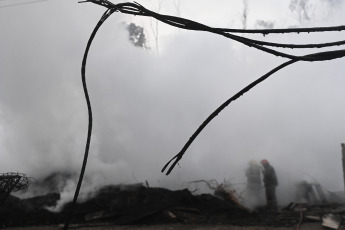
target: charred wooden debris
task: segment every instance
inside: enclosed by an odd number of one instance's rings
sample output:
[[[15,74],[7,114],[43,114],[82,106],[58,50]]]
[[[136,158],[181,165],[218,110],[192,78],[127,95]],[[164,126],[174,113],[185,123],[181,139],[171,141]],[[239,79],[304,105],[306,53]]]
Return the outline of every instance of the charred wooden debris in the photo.
[[[219,183],[214,180],[209,181],[201,180],[187,183],[190,188],[192,184],[203,183],[213,191],[213,193],[194,194],[195,190],[184,189],[174,191],[162,188],[154,188],[145,186],[141,183],[126,185],[111,185],[103,187],[87,195],[81,202],[77,203],[74,215],[71,220],[71,224],[78,226],[109,225],[146,225],[180,223],[185,224],[209,224],[267,226],[290,226],[317,221],[325,227],[339,227],[345,212],[345,206],[334,203],[327,203],[313,204],[292,202],[288,205],[274,212],[263,207],[251,210],[242,205],[242,197],[240,193],[228,187],[226,183]],[[44,195],[23,199],[10,195],[0,210],[0,227],[39,225],[61,225],[69,213],[71,202],[65,204],[60,211],[53,212],[51,208],[57,205],[61,197],[60,193],[53,192]]]
[[[93,193],[91,197],[84,201],[77,204],[72,223],[77,224],[85,224],[104,223],[120,225],[143,224],[187,223],[234,223],[238,220],[252,215],[249,211],[239,206],[231,200],[222,200],[210,194],[193,195],[190,191],[186,189],[174,191],[162,188],[155,188],[145,187],[140,183],[131,185],[113,185],[104,187]],[[66,204],[60,212],[50,212],[49,207],[56,205],[61,195],[57,193],[52,193],[28,199],[20,199],[11,195],[0,210],[1,222],[2,226],[7,226],[61,224],[69,212],[71,202]]]

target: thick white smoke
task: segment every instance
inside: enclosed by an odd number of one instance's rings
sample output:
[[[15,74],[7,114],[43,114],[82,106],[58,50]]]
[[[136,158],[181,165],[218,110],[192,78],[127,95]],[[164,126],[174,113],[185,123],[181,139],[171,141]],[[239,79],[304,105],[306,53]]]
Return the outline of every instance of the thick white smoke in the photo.
[[[229,106],[204,130],[192,145],[180,163],[168,177],[159,172],[164,164],[177,153],[193,132],[213,110],[243,87],[278,65],[284,60],[241,45],[221,37],[207,33],[175,30],[171,32],[162,26],[159,55],[153,50],[138,49],[130,44],[121,22],[133,20],[145,26],[146,31],[150,30],[150,21],[125,16],[115,13],[100,30],[90,50],[86,73],[94,115],[94,126],[89,161],[87,166],[85,188],[91,189],[105,184],[143,182],[147,180],[150,185],[178,188],[185,182],[200,179],[230,179],[234,184],[245,182],[244,170],[249,160],[267,158],[276,169],[280,183],[278,191],[281,200],[290,198],[284,192],[294,180],[306,176],[313,177],[330,190],[343,190],[340,157],[340,143],[344,142],[345,125],[342,121],[345,114],[343,86],[344,82],[343,59],[322,63],[297,63],[279,72]],[[87,126],[87,113],[80,80],[80,65],[87,39],[104,9],[90,4],[52,2],[37,8],[10,9],[0,14],[0,25],[3,31],[0,40],[0,138],[1,172],[18,171],[39,179],[57,171],[79,172],[84,152]],[[343,32],[308,36],[308,35],[268,36],[268,39],[284,42],[294,41],[303,43],[311,39],[332,41],[343,38]],[[323,25],[340,25],[345,17],[336,18],[340,11],[334,10],[334,16],[317,22]],[[248,26],[255,25],[256,7],[254,2],[250,9],[252,13]],[[188,3],[181,3],[181,16],[190,15]],[[290,26],[280,18],[262,18],[266,20],[276,20],[274,25]],[[207,23],[207,18],[203,13],[200,19]],[[232,23],[231,18],[224,27]],[[315,25],[310,21],[308,26]]]

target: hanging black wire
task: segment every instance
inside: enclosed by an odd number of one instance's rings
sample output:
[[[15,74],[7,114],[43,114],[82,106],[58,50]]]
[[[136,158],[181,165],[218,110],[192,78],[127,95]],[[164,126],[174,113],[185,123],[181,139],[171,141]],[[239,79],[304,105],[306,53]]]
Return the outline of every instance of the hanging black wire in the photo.
[[[282,34],[289,33],[307,33],[320,32],[345,31],[345,26],[324,27],[310,28],[277,29],[261,30],[245,30],[235,29],[213,28],[191,20],[173,16],[159,14],[149,10],[137,3],[126,3],[114,4],[107,0],[88,0],[82,2],[90,2],[107,8],[106,12],[104,13],[94,29],[88,41],[84,55],[82,65],[81,72],[84,92],[87,104],[89,118],[88,125],[88,130],[84,158],[78,183],[75,193],[70,212],[63,229],[67,230],[76,204],[83,178],[86,167],[91,138],[92,128],[92,110],[87,88],[85,73],[87,56],[92,42],[99,28],[110,15],[115,12],[120,12],[126,14],[145,16],[154,18],[162,22],[172,26],[188,30],[204,31],[212,33],[218,34],[246,45],[277,56],[290,59],[254,81],[227,100],[212,113],[199,127],[193,134],[177,155],[176,155],[162,168],[162,173],[168,168],[166,175],[170,174],[173,169],[182,158],[188,148],[200,133],[207,125],[212,120],[225,108],[232,102],[236,100],[257,85],[265,80],[273,74],[287,66],[299,61],[324,61],[345,57],[345,49],[334,50],[309,54],[299,56],[293,55],[265,47],[298,48],[320,48],[337,46],[345,44],[345,40],[326,43],[312,44],[287,44],[266,42],[245,38],[231,33],[264,34],[278,33]]]
[[[91,2],[116,11],[127,14],[146,16],[153,17],[160,21],[173,26],[176,27],[188,30],[196,30],[205,31],[221,35],[239,42],[245,45],[256,48],[263,51],[274,55],[291,59],[291,60],[277,67],[250,84],[241,90],[236,94],[225,102],[210,115],[192,135],[179,153],[174,157],[163,167],[162,171],[163,173],[171,162],[173,162],[167,172],[167,176],[172,171],[190,145],[207,124],[215,117],[226,107],[233,101],[237,99],[246,92],[247,92],[255,86],[266,79],[275,72],[297,61],[324,61],[344,57],[345,55],[345,50],[343,49],[316,53],[299,56],[293,55],[268,48],[263,46],[287,48],[320,48],[337,46],[345,44],[345,40],[333,42],[314,44],[285,44],[259,41],[238,36],[230,33],[230,32],[254,34],[255,33],[259,33],[265,35],[272,33],[307,33],[333,31],[341,31],[345,30],[345,26],[309,28],[276,29],[262,30],[239,30],[233,29],[213,28],[191,20],[172,16],[159,14],[151,11],[136,3],[126,3],[114,4],[107,0],[88,0],[84,2]]]
[[[337,46],[345,44],[345,40],[327,43],[315,44],[286,44],[265,42],[246,38],[239,36],[230,33],[231,29],[215,28],[187,19],[168,15],[159,14],[149,10],[137,3],[126,3],[114,4],[107,0],[87,0],[86,2],[90,2],[122,13],[143,16],[152,17],[162,22],[178,28],[189,30],[203,31],[221,35],[228,38],[239,42],[243,44],[277,56],[283,57],[291,59],[296,59],[306,61],[324,61],[324,59],[321,60],[317,57],[311,57],[306,55],[298,56],[275,50],[264,46],[268,46],[286,48],[317,48]],[[332,31],[341,31],[345,30],[345,26],[338,26],[334,27],[307,28],[293,29],[281,29],[259,30],[255,30],[255,32],[248,32],[248,30],[237,30],[237,32],[256,33],[260,33],[266,35],[272,33],[300,33],[304,32],[306,33]],[[331,60],[333,56],[329,56],[327,60]],[[345,53],[345,50],[341,51]]]
[[[107,10],[102,16],[93,31],[89,39],[84,53],[81,70],[82,81],[85,98],[87,103],[88,113],[88,127],[87,138],[84,156],[81,171],[76,189],[70,210],[69,214],[66,219],[65,225],[64,226],[64,230],[67,230],[70,222],[70,220],[73,215],[74,211],[77,201],[80,190],[84,175],[87,163],[88,156],[91,139],[92,129],[92,124],[93,120],[91,104],[87,88],[86,81],[86,65],[88,53],[91,46],[93,40],[97,32],[100,27],[104,22],[114,11],[112,10]]]

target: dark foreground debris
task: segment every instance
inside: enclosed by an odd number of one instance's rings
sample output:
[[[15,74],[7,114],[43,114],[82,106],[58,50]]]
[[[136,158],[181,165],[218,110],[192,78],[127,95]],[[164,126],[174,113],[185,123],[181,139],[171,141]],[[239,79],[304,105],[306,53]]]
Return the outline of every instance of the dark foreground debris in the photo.
[[[333,205],[310,206],[291,204],[284,208],[278,211],[273,211],[263,208],[259,208],[252,212],[231,199],[221,198],[209,194],[193,195],[188,189],[173,191],[162,188],[151,188],[145,187],[140,184],[133,185],[116,185],[104,187],[90,195],[90,198],[76,206],[75,214],[72,219],[72,224],[85,225],[109,224],[112,225],[136,225],[141,224],[150,225],[176,223],[191,224],[223,224],[260,226],[292,226],[304,222],[320,222],[324,221],[324,226],[337,226],[336,217],[340,217],[345,211],[344,207]],[[20,199],[11,195],[2,207],[0,207],[0,222],[2,227],[16,226],[43,225],[57,225],[63,223],[68,213],[71,203],[67,203],[60,212],[51,212],[47,210],[47,207],[55,206],[60,198],[59,193],[52,193],[28,199]]]
[[[194,195],[187,189],[174,191],[162,188],[148,188],[138,184],[129,186],[107,186],[94,193],[92,197],[85,201],[77,205],[72,221],[74,223],[81,223],[108,222],[112,224],[124,225],[133,224],[146,224],[183,223],[216,223],[220,222],[233,223],[244,217],[253,215],[249,211],[229,200],[222,200],[210,194]],[[71,203],[67,203],[60,212],[49,212],[47,208],[55,205],[60,198],[59,193],[52,193],[28,199],[20,199],[11,195],[0,209],[1,222],[2,226],[17,226],[36,225],[59,224],[63,222],[68,213]]]

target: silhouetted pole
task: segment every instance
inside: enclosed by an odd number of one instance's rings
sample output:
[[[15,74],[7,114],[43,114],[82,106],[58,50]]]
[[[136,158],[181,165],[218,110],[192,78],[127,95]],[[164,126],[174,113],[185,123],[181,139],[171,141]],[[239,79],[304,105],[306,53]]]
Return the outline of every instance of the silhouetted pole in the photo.
[[[341,143],[341,152],[343,157],[342,161],[343,159],[343,170],[344,184],[344,189],[345,187],[345,144],[343,143]]]

